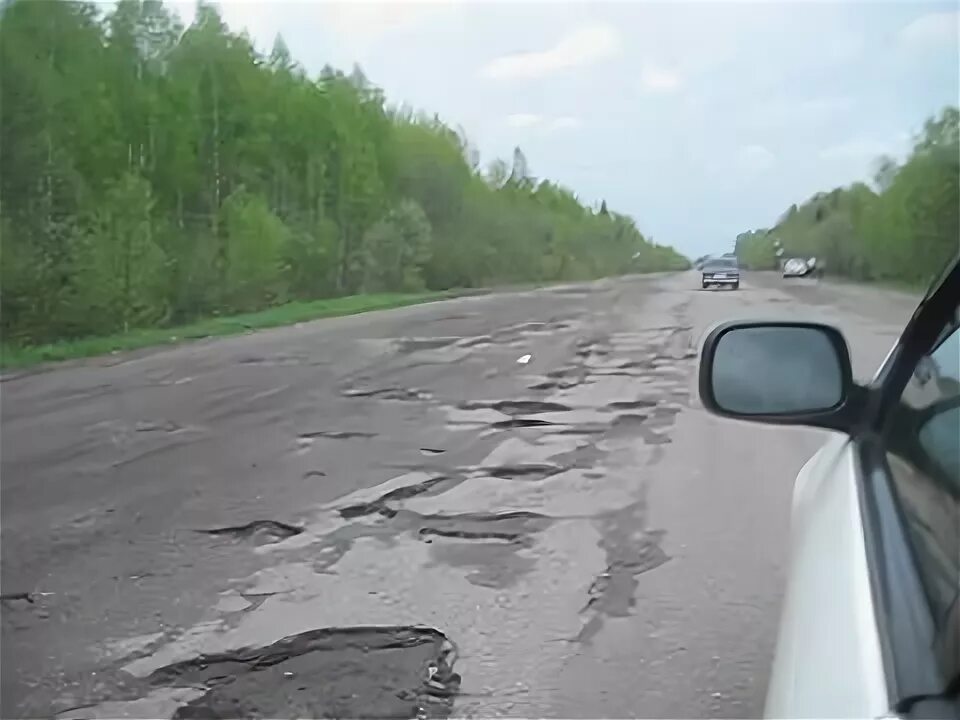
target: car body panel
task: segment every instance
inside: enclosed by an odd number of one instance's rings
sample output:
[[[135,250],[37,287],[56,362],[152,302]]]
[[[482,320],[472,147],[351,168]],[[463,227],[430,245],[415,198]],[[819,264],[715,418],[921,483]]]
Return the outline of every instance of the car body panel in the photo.
[[[791,556],[777,645],[764,714],[770,718],[852,717],[875,718],[889,715],[889,701],[865,545],[854,441],[845,435],[836,434],[802,467],[795,484],[791,517]]]

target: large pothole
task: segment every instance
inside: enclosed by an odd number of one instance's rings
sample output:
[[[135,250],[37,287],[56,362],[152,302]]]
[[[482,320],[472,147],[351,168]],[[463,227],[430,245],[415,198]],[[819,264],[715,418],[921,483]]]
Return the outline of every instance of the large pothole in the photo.
[[[177,709],[174,718],[267,718],[290,717],[337,718],[402,718],[448,717],[460,685],[460,677],[453,669],[457,654],[455,646],[442,632],[431,628],[402,626],[325,628],[294,635],[267,646],[201,656],[157,669],[147,679],[154,686],[202,688],[207,692]]]

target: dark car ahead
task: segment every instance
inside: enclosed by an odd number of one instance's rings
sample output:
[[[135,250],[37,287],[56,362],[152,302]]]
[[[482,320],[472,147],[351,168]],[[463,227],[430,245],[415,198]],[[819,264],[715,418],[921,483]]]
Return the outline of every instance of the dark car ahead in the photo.
[[[722,287],[726,286],[735,289],[739,288],[740,272],[736,258],[727,257],[709,259],[702,268],[702,287],[705,289],[711,286]]]

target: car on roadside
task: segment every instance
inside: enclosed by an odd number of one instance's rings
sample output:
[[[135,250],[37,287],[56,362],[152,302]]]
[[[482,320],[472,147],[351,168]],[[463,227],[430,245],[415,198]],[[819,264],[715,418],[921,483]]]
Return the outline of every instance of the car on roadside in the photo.
[[[871,382],[854,382],[846,339],[836,327],[815,322],[746,320],[722,323],[709,330],[701,348],[699,390],[705,409],[718,416],[775,425],[807,426],[832,431],[832,438],[801,468],[793,490],[790,527],[791,557],[765,711],[765,717],[960,718],[960,257],[925,296]]]
[[[823,276],[822,265],[814,256],[808,259],[798,258],[790,258],[782,265],[782,278],[799,277],[812,277],[819,278]]]
[[[701,269],[702,281],[702,288],[705,289],[711,286],[720,287],[729,287],[736,290],[739,286],[740,276],[739,266],[736,257],[709,258]]]
[[[783,263],[782,270],[782,278],[797,277],[805,277],[810,271],[807,261],[801,258],[790,258]]]

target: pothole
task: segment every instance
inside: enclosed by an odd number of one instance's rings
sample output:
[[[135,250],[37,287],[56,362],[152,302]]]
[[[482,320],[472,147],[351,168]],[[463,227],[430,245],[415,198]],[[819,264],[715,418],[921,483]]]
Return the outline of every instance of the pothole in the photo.
[[[460,341],[462,337],[455,337],[417,338],[405,338],[396,341],[398,351],[403,354],[407,354],[423,350],[431,350],[445,347]]]
[[[460,341],[457,345],[461,348],[472,348],[485,346],[493,343],[493,338],[488,335],[483,335],[470,338],[466,338]]]
[[[400,626],[325,628],[290,636],[268,646],[200,656],[157,669],[147,679],[153,686],[201,688],[205,694],[179,707],[173,718],[234,718],[238,717],[395,718],[399,720],[429,717],[448,718],[462,680],[453,668],[457,658],[456,646],[441,632],[432,628]]]
[[[608,403],[606,407],[612,410],[632,410],[649,408],[657,406],[657,400],[653,399],[638,399],[631,401],[616,401]]]
[[[596,467],[607,454],[605,450],[598,448],[596,444],[592,442],[588,442],[579,445],[571,450],[552,456],[551,460],[562,466],[564,470],[575,468],[583,469]]]
[[[158,432],[174,433],[184,429],[180,424],[170,420],[165,420],[161,421],[138,421],[134,426],[134,431],[139,433]]]
[[[577,435],[575,436],[602,435],[608,431],[608,426],[603,423],[586,423],[571,427],[561,427],[551,430],[551,434],[556,435]]]
[[[595,289],[586,287],[560,287],[549,291],[555,294],[560,294],[578,296],[582,295],[584,296],[599,292]]]
[[[547,327],[547,323],[539,321],[531,321],[502,328],[494,332],[494,337],[499,338],[505,338],[512,337],[528,333],[540,331]]]
[[[381,516],[373,522],[358,522],[338,528],[324,537],[316,552],[313,567],[317,572],[328,573],[336,572],[334,567],[360,538],[374,538],[391,544],[398,535],[408,534],[431,545],[431,555],[436,561],[453,565],[468,565],[473,569],[467,579],[475,584],[499,587],[512,582],[532,569],[535,564],[515,554],[534,545],[534,535],[544,530],[554,522],[553,518],[538,513],[522,511],[495,513],[423,514],[381,501],[377,501],[362,505],[349,506],[338,511],[343,518],[358,518],[375,514]],[[470,550],[467,545],[485,548]]]
[[[629,369],[652,369],[655,365],[655,361],[645,360],[626,360],[616,365],[616,369],[626,370]]]
[[[431,559],[433,563],[468,570],[464,577],[470,583],[479,587],[502,589],[512,586],[520,578],[533,570],[537,562],[536,558],[519,554],[515,546],[501,542],[493,542],[459,541],[453,538],[443,541],[439,541],[431,543]]]
[[[628,413],[617,415],[610,427],[613,429],[620,428],[635,428],[640,426],[646,421],[647,416],[642,414]]]
[[[605,617],[623,617],[631,614],[635,605],[635,595],[639,582],[637,577],[662,565],[670,559],[660,546],[664,531],[646,529],[644,525],[645,519],[645,506],[638,502],[600,518],[599,523],[602,536],[599,544],[606,553],[607,567],[594,581],[588,591],[588,600],[582,611],[592,613],[576,639],[581,642],[587,642],[600,631]]]
[[[425,391],[413,388],[397,388],[390,387],[386,388],[375,388],[369,389],[356,388],[343,390],[342,394],[347,397],[368,398],[382,400],[411,401],[421,401],[431,399],[431,394]]]
[[[334,439],[341,440],[363,438],[371,438],[376,436],[375,433],[359,431],[318,430],[301,433],[297,436],[302,439],[309,440],[319,438]]]
[[[12,609],[24,609],[36,604],[36,598],[34,594],[29,592],[12,592],[10,593],[4,593],[0,594],[0,605],[5,608]]]
[[[305,364],[308,360],[307,356],[300,355],[276,355],[274,356],[249,356],[240,358],[237,362],[242,365],[281,365],[285,366]]]
[[[259,545],[279,542],[303,532],[303,528],[278,521],[270,520],[258,520],[239,526],[196,530],[195,532],[213,536],[224,537],[239,540],[252,540]]]
[[[650,424],[659,427],[671,425],[675,422],[676,417],[680,412],[683,407],[672,404],[665,404],[661,403],[655,408]]]
[[[564,390],[572,388],[580,384],[580,382],[575,380],[548,380],[539,381],[528,386],[528,389],[533,390],[545,391],[546,390]]]
[[[446,484],[445,490],[451,488],[463,481],[459,478],[454,478],[444,475],[438,475],[422,481],[394,489],[369,502],[350,505],[340,508],[338,512],[342,518],[349,519],[374,514],[388,514],[389,509],[385,503],[400,501],[424,494],[442,484]]]
[[[481,410],[490,409],[510,416],[557,412],[565,412],[571,410],[569,406],[553,402],[533,400],[503,400],[505,401],[481,402],[469,402],[460,404],[458,409],[467,410]]]
[[[527,428],[553,426],[554,423],[540,419],[532,418],[513,418],[492,423],[491,427],[499,430],[519,428]]]
[[[313,571],[320,573],[334,573],[334,568],[337,564],[353,547],[356,541],[363,538],[377,538],[389,543],[400,533],[396,527],[380,523],[352,523],[339,528],[324,536],[320,545],[316,548],[312,560]],[[396,516],[396,511],[384,509],[388,517]]]
[[[424,538],[432,536],[478,540],[497,540],[509,543],[529,544],[531,534],[545,530],[553,521],[550,517],[527,511],[516,511],[505,513],[469,513],[449,515],[438,515],[420,516],[418,535]]]
[[[545,464],[531,463],[527,464],[504,465],[480,468],[482,472],[490,476],[505,479],[541,480],[564,471],[566,468],[553,464]]]
[[[611,437],[638,436],[642,439],[646,445],[659,445],[670,444],[672,441],[670,437],[664,430],[672,424],[672,417],[656,422],[656,416],[652,418],[639,414],[621,414],[616,417],[610,427],[608,435]]]

